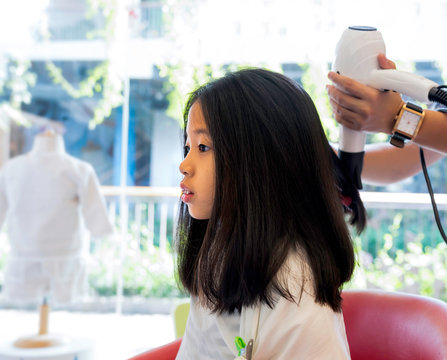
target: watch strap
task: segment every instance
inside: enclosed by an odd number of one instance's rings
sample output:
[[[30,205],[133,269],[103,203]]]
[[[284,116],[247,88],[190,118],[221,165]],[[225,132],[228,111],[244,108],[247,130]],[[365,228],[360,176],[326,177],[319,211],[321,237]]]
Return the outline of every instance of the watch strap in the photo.
[[[398,132],[394,132],[391,137],[390,139],[390,143],[395,146],[401,148],[403,148],[407,140],[409,140],[411,139],[402,134]]]
[[[422,107],[419,106],[413,103],[409,102],[407,102],[405,106],[410,109],[418,112],[422,114],[423,112],[423,111]]]

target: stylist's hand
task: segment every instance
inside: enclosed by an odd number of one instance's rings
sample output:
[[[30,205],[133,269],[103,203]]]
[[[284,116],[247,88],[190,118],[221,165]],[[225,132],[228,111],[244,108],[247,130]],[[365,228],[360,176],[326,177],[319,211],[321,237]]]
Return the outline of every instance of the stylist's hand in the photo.
[[[328,77],[337,87],[333,85],[327,85],[327,89],[334,116],[337,122],[344,126],[355,130],[367,132],[382,132],[390,134],[394,124],[394,120],[403,103],[400,95],[392,91],[380,91],[374,88],[360,83],[352,79],[338,74],[334,72],[329,72]],[[382,69],[396,69],[395,63],[386,58],[384,54],[379,54],[378,57],[379,64]]]

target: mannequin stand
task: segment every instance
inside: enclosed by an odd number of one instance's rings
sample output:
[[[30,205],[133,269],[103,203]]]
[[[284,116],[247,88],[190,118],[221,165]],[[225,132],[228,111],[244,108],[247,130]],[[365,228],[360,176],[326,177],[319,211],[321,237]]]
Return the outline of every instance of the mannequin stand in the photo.
[[[43,303],[40,307],[39,316],[39,330],[38,334],[19,338],[15,342],[2,345],[0,343],[0,360],[95,360],[94,351],[94,342],[90,339],[74,337],[67,337],[63,335],[50,334],[48,332],[49,307],[45,299]]]
[[[12,345],[12,343],[2,345],[0,343],[0,360],[98,360],[94,350],[95,346],[93,340],[82,338],[72,337],[68,345],[34,348],[19,348]]]
[[[68,337],[61,335],[49,334],[48,332],[49,316],[50,308],[45,298],[39,310],[39,329],[38,334],[19,338],[14,342],[13,346],[20,348],[40,348],[56,346],[66,345],[71,341]]]

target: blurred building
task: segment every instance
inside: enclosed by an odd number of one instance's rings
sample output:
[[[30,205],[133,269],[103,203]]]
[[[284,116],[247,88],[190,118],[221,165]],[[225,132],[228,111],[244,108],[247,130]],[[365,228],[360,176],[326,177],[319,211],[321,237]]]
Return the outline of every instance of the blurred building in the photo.
[[[354,11],[350,14],[329,0],[299,2],[283,0],[282,7],[271,1],[261,1],[261,6],[255,6],[255,1],[241,2],[233,0],[227,2],[207,1],[186,2],[196,7],[178,18],[166,16],[166,3],[160,0],[135,0],[117,1],[118,6],[112,10],[119,13],[113,29],[107,29],[107,14],[100,9],[88,14],[89,6],[86,0],[48,0],[44,10],[29,28],[30,40],[0,45],[0,55],[19,51],[23,57],[32,61],[29,71],[37,75],[37,83],[30,88],[32,102],[22,105],[21,110],[61,125],[67,150],[70,154],[87,161],[94,165],[102,185],[119,185],[121,157],[123,108],[128,108],[129,134],[128,138],[127,185],[177,186],[179,179],[178,164],[181,158],[181,130],[179,122],[165,114],[169,104],[167,96],[168,83],[160,74],[158,65],[179,59],[198,63],[266,63],[270,60],[280,65],[285,74],[300,82],[304,71],[302,64],[313,62],[322,63],[328,69],[335,44],[345,27],[354,23],[379,26],[389,47],[401,51],[404,57],[412,57],[411,47],[399,47],[397,39],[391,38],[391,32],[395,31],[392,10],[385,13],[377,5],[368,12]],[[50,61],[59,68],[67,81],[75,87],[89,76],[94,69],[105,60],[110,61],[115,72],[121,79],[128,80],[129,88],[126,107],[117,107],[103,123],[92,130],[88,127],[100,98],[99,92],[90,97],[75,98],[51,77],[46,64]],[[10,130],[0,130],[0,146],[6,147],[5,137],[10,137],[9,157],[30,150],[34,135],[47,126],[38,121],[29,127],[17,126],[13,120]],[[422,20],[425,15],[438,16],[447,13],[447,5],[436,0],[432,5],[420,5],[414,0],[407,5],[407,21],[425,24]],[[417,51],[415,71],[442,84],[441,71],[435,62],[425,58],[437,55],[424,45],[424,58]],[[419,32],[413,27],[406,27],[404,33],[414,38]],[[308,16],[297,16],[309,11]],[[167,33],[167,20],[171,28]],[[113,32],[113,40],[108,38]]]
[[[50,0],[38,23],[31,28],[32,41],[22,46],[23,56],[32,62],[28,71],[36,75],[37,83],[30,87],[31,102],[21,106],[23,114],[33,114],[42,119],[48,119],[48,123],[30,121],[27,127],[12,120],[10,129],[5,136],[10,136],[10,148],[3,151],[4,157],[10,157],[26,152],[31,148],[34,135],[55,123],[63,133],[67,151],[72,155],[87,161],[93,165],[103,185],[119,185],[120,178],[122,107],[117,107],[104,122],[92,130],[88,127],[100,97],[98,92],[91,97],[74,98],[59,84],[54,82],[47,68],[48,60],[60,69],[65,79],[74,87],[87,78],[93,69],[105,60],[122,62],[120,78],[126,77],[129,81],[129,120],[127,185],[148,186],[178,186],[177,164],[181,158],[181,129],[177,121],[165,115],[167,104],[164,81],[160,78],[158,69],[151,54],[157,53],[163,31],[161,2],[143,1],[132,6],[126,5],[125,12],[128,30],[125,46],[131,48],[126,54],[120,54],[119,59],[111,59],[111,52],[117,50],[96,32],[104,30],[105,18],[99,11],[92,16],[86,15],[88,8],[85,1],[61,0]]]

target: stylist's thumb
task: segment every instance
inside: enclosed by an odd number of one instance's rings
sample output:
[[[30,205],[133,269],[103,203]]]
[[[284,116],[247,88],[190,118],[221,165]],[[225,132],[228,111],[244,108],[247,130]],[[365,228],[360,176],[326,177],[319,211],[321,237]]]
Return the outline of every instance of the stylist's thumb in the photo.
[[[385,55],[381,53],[381,54],[378,55],[378,60],[379,64],[382,69],[396,69],[396,66],[394,62],[388,59]]]

